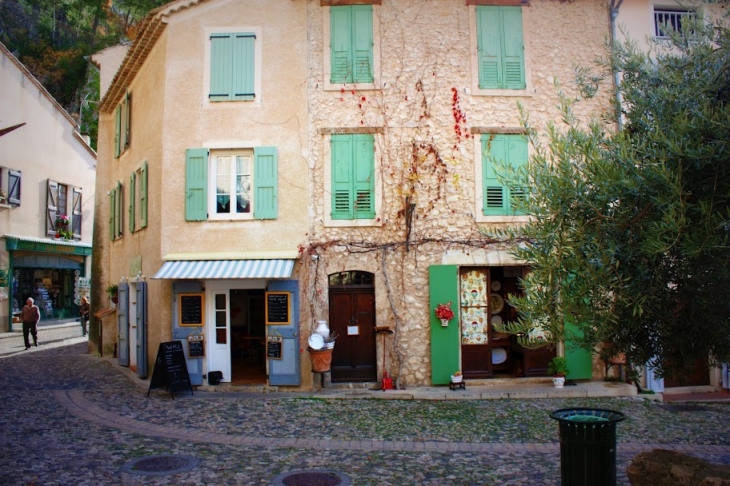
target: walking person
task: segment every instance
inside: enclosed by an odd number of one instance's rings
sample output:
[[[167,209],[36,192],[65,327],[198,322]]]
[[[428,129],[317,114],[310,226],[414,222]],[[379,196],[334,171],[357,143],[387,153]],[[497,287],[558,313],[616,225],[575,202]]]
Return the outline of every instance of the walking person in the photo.
[[[36,348],[38,344],[37,335],[37,325],[40,319],[40,310],[34,303],[34,299],[30,297],[26,300],[26,304],[21,311],[21,318],[23,325],[23,335],[26,350],[30,348],[29,337],[29,332],[32,336]]]
[[[79,311],[82,330],[82,337],[85,337],[87,333],[87,328],[89,320],[90,305],[87,297],[82,297],[81,302],[80,310]]]

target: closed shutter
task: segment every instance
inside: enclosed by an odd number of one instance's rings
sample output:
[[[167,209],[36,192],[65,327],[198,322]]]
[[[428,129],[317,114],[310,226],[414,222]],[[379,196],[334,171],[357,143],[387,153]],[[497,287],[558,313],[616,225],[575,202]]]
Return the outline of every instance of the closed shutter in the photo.
[[[373,83],[373,38],[372,15],[372,5],[357,5],[352,7],[352,31],[353,39],[352,43],[354,47],[353,52],[354,56],[353,75],[352,82],[357,83]]]
[[[485,135],[482,135],[482,158],[483,180],[483,211],[484,215],[502,215],[506,214],[506,198],[505,189],[499,179],[496,168],[495,161],[506,161],[507,153],[506,141],[503,135]]]
[[[221,101],[230,100],[233,89],[233,67],[232,63],[233,41],[233,34],[215,34],[210,36],[211,46],[210,87],[209,99],[212,101]]]
[[[522,136],[509,136],[507,141],[508,152],[506,161],[517,171],[527,164],[528,155],[527,138]],[[517,201],[524,201],[528,194],[528,188],[511,184],[508,188],[509,193],[508,208],[510,214],[525,214],[524,210],[519,212],[516,208]]]
[[[259,147],[254,149],[254,219],[276,219],[278,215],[278,208],[277,185],[278,172],[277,147]]]
[[[11,205],[20,205],[21,199],[21,171],[9,170],[8,175],[8,200]]]
[[[144,161],[140,170],[140,185],[139,183],[140,191],[139,200],[140,206],[139,210],[140,222],[140,228],[146,228],[148,220],[148,165],[146,161]]]
[[[353,152],[351,135],[332,135],[331,141],[332,163],[332,211],[331,215],[332,219],[353,219],[353,203],[354,202],[352,169],[353,163],[352,156]]]
[[[82,233],[82,189],[74,186],[72,189],[72,230],[74,239],[81,239]]]
[[[460,333],[459,324],[453,324],[460,322],[459,309],[459,296],[458,267],[454,265],[434,265],[429,267],[429,307],[428,311],[430,326],[431,358],[431,378],[432,384],[448,384],[450,380],[450,375],[461,369],[459,357],[460,349]],[[440,303],[452,302],[452,307],[455,311],[455,319],[447,327],[443,327],[433,311]]]
[[[351,83],[353,78],[353,71],[352,60],[353,56],[351,16],[351,7],[346,6],[330,7],[330,31],[331,53],[331,83]]]
[[[136,182],[136,173],[133,171],[130,176],[129,201],[128,212],[129,210],[129,229],[130,233],[135,232],[135,204]]]
[[[251,34],[236,34],[233,42],[232,57],[233,74],[231,99],[240,100],[253,100],[255,96],[254,83],[254,71],[255,67],[254,58],[255,35]]]
[[[502,69],[501,63],[502,59],[502,48],[501,25],[499,11],[499,7],[487,6],[477,6],[477,22],[479,81],[479,87],[483,89],[496,89],[502,87],[502,79],[501,75]]]
[[[54,236],[56,232],[56,226],[55,221],[58,210],[58,183],[52,180],[48,179],[47,184],[47,189],[46,234],[50,236]]]
[[[354,184],[354,192],[355,196],[353,212],[356,219],[371,219],[375,217],[374,192],[374,139],[372,135],[353,135],[354,164],[353,171],[355,177]]]
[[[208,149],[187,149],[186,154],[185,217],[187,221],[202,221],[207,220],[208,216],[207,207]]]
[[[118,158],[120,154],[121,132],[121,119],[122,121],[121,105],[116,107],[115,116],[115,135],[114,148],[115,158]]]
[[[521,7],[503,7],[502,11],[503,17],[502,31],[504,38],[504,88],[509,89],[525,89],[524,45],[523,36],[522,13]]]

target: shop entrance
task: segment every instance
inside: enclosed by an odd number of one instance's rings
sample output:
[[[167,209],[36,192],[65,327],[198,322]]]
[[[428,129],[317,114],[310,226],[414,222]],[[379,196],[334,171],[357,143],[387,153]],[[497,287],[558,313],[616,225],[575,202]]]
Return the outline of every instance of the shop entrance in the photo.
[[[230,303],[230,338],[231,382],[235,384],[266,384],[266,363],[265,348],[266,336],[265,313],[265,291],[261,289],[231,289],[229,293]]]
[[[78,306],[75,301],[75,281],[81,273],[79,269],[59,268],[46,269],[38,268],[15,268],[12,282],[15,287],[13,293],[13,311],[18,313],[28,298],[32,297],[41,311],[41,318],[43,322],[74,318],[78,317]]]

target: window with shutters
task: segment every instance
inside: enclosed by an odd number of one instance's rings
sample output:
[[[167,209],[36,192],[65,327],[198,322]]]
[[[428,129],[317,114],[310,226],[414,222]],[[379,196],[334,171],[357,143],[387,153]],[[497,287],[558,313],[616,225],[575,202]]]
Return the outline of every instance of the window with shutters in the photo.
[[[696,13],[692,10],[677,8],[658,7],[654,6],[654,29],[656,38],[668,38],[670,32],[675,31],[683,35],[689,28],[689,24],[696,19]]]
[[[115,157],[119,157],[130,145],[131,139],[131,123],[132,99],[131,94],[127,92],[123,100],[117,107],[115,113]]]
[[[129,191],[128,224],[130,232],[135,232],[147,227],[147,175],[148,165],[146,160],[139,168],[132,172],[130,176]]]
[[[329,187],[325,189],[330,195],[327,207],[330,222],[343,221],[363,220],[370,225],[376,217],[376,204],[377,200],[376,187],[375,141],[373,134],[332,134],[330,141]]]
[[[379,86],[379,30],[378,16],[374,14],[374,10],[377,6],[366,4],[334,6],[324,9],[325,14],[324,65],[325,72],[329,73],[325,89],[341,89],[346,84],[348,88],[363,89],[369,89]]]
[[[47,203],[46,218],[46,235],[51,236],[56,236],[61,234],[61,230],[72,233],[73,239],[81,239],[82,224],[83,220],[82,209],[82,188],[72,186],[48,179],[47,184],[46,199]],[[69,221],[68,225],[59,226],[59,219]]]
[[[110,240],[116,240],[121,238],[123,234],[123,216],[124,212],[123,207],[123,187],[120,181],[116,186],[108,192],[109,202],[109,223],[108,227]]]
[[[478,89],[485,90],[526,90],[526,68],[523,32],[522,7],[516,6],[488,6],[480,5],[475,7],[476,41],[476,74],[478,81]]]
[[[19,206],[21,201],[21,171],[4,167],[0,167],[0,205]]]
[[[259,76],[260,66],[257,61],[260,57],[260,41],[256,31],[254,29],[240,32],[213,32],[209,34],[209,75],[208,100],[212,102],[237,101],[252,101],[256,100],[260,82]]]
[[[516,208],[517,200],[523,200],[528,194],[528,188],[518,186],[508,180],[509,176],[506,170],[506,165],[517,171],[528,163],[528,140],[524,135],[508,134],[483,134],[478,142],[481,161],[477,165],[478,169],[477,176],[479,194],[477,200],[478,214],[483,215],[477,220],[484,221],[501,221],[490,217],[510,217],[521,216],[526,219],[525,215]],[[504,221],[512,221],[515,219],[505,219]]]
[[[200,149],[188,149],[186,155],[186,220],[191,221],[244,219],[276,219],[278,215],[277,181],[278,177],[278,153],[276,147],[258,147],[247,149],[216,150]]]

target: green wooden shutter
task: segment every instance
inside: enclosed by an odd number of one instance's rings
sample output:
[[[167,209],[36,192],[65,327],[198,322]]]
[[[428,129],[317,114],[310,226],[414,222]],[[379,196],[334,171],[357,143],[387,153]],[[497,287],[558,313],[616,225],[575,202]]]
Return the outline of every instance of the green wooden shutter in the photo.
[[[140,170],[140,193],[139,197],[140,207],[140,228],[146,228],[148,220],[147,213],[148,215],[148,187],[147,183],[148,179],[147,173],[148,165],[146,161],[144,161]]]
[[[364,134],[362,135],[353,135],[353,152],[354,164],[353,168],[354,180],[354,193],[355,197],[354,202],[353,213],[355,219],[371,219],[375,217],[375,204],[374,141],[373,135]]]
[[[503,87],[507,89],[526,89],[525,76],[524,47],[523,34],[522,11],[521,7],[502,7],[502,27],[504,55],[503,60]]]
[[[254,219],[276,219],[278,215],[278,201],[277,194],[278,164],[277,147],[259,147],[254,149]]]
[[[46,235],[50,236],[54,236],[56,232],[56,227],[55,220],[58,213],[58,183],[48,178],[47,185],[47,199],[46,222]]]
[[[503,135],[482,134],[482,160],[483,182],[483,211],[484,215],[506,215],[507,205],[505,189],[499,179],[495,160],[500,161],[506,160],[507,154],[507,150],[506,141]]]
[[[232,74],[233,70],[232,60],[233,44],[233,34],[214,34],[210,36],[211,45],[210,86],[209,101],[223,101],[230,100],[233,89],[233,78]]]
[[[123,138],[122,149],[125,149],[129,147],[131,142],[131,137],[132,107],[132,99],[131,94],[127,91],[124,105],[124,109],[123,132],[122,130]]]
[[[130,233],[135,231],[135,203],[136,181],[136,172],[133,171],[130,176],[129,202],[129,208],[128,206],[129,216],[129,229]]]
[[[479,87],[483,89],[496,89],[502,87],[502,37],[500,15],[499,7],[489,6],[477,6],[476,10],[477,16],[478,67],[479,77]]]
[[[331,54],[331,73],[330,77],[331,83],[351,83],[353,79],[353,71],[352,60],[353,56],[352,35],[352,24],[351,7],[345,6],[339,6],[335,7],[330,7],[330,32]]]
[[[516,171],[527,164],[528,156],[528,149],[526,137],[517,135],[506,135],[507,155],[507,161]],[[508,195],[508,209],[511,214],[526,214],[522,211],[515,210],[515,201],[519,199],[524,200],[527,196],[528,188],[512,185],[507,186]]]
[[[115,225],[116,203],[116,187],[109,192],[109,237],[112,242],[115,238]]]
[[[254,71],[255,67],[254,58],[255,34],[241,33],[234,36],[232,50],[232,87],[231,98],[235,100],[253,100],[255,96],[254,78]]]
[[[352,11],[353,61],[352,83],[373,83],[373,44],[372,5],[356,5],[351,7]]]
[[[121,134],[121,122],[122,118],[121,109],[121,105],[116,107],[115,116],[115,135],[114,148],[115,158],[118,158],[120,154]]]
[[[332,211],[331,215],[332,219],[353,219],[354,215],[353,210],[354,195],[352,167],[353,167],[353,141],[351,135],[332,135],[331,139],[332,167],[332,182],[331,186],[332,198]]]
[[[122,182],[118,182],[116,191],[115,220],[115,234],[117,237],[121,237],[123,233],[123,187],[121,183]]]
[[[187,221],[200,221],[207,220],[207,196],[208,162],[208,149],[186,149],[186,156],[185,216]]]
[[[431,356],[431,378],[432,384],[448,384],[450,380],[450,375],[461,369],[459,360],[460,348],[460,329],[458,267],[454,265],[431,265],[429,269],[429,300],[430,306],[428,310],[430,326]],[[441,325],[440,320],[436,318],[434,310],[438,304],[452,302],[452,308],[455,313],[455,317],[446,328]]]

